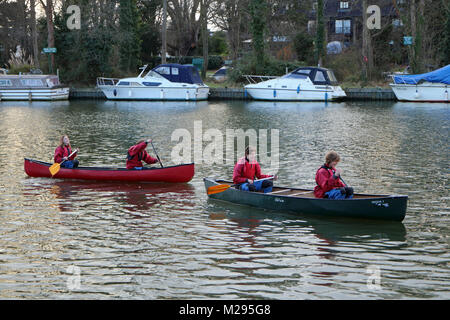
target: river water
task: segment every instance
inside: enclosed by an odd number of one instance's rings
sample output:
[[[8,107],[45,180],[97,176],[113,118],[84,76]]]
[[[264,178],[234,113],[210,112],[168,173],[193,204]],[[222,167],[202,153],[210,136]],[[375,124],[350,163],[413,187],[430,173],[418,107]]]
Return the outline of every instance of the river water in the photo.
[[[331,103],[210,102],[147,102],[67,101],[63,102],[0,102],[0,299],[417,299],[450,299],[449,204],[449,147],[450,109],[448,104],[376,103],[361,102]],[[203,177],[231,178],[233,166],[226,162],[216,164],[197,160],[195,178],[188,184],[129,184],[71,181],[27,177],[23,168],[23,157],[51,161],[60,134],[68,134],[74,147],[80,147],[79,160],[85,166],[124,166],[127,148],[140,139],[151,138],[164,165],[173,165],[172,151],[177,142],[170,139],[175,129],[185,129],[194,136],[194,124],[201,125],[203,133],[208,129],[218,129],[225,137],[226,129],[267,129],[270,137],[273,128],[279,133],[279,157],[278,185],[313,188],[316,169],[322,164],[326,151],[334,149],[342,155],[341,167],[346,181],[361,193],[404,194],[409,196],[406,218],[402,223],[332,218],[322,219],[223,203],[207,199],[203,183]]]

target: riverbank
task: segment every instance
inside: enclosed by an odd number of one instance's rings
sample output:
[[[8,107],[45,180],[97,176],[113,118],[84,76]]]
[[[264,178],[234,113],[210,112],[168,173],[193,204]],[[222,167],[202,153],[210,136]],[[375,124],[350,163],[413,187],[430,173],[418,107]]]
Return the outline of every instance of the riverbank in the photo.
[[[377,100],[375,101],[384,100],[390,100],[395,101],[396,97],[391,88],[346,88],[344,90],[347,96],[345,100]],[[245,92],[244,88],[210,88],[209,100],[251,100],[251,97]],[[69,99],[106,99],[106,98],[102,91],[97,88],[71,88],[70,90]]]

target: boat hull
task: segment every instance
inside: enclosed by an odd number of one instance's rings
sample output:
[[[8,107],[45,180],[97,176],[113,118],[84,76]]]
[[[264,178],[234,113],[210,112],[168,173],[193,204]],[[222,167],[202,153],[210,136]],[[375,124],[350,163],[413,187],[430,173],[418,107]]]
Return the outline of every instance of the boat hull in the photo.
[[[345,92],[341,90],[339,91],[322,88],[315,90],[304,90],[277,88],[259,88],[250,86],[246,86],[245,89],[248,94],[255,100],[278,101],[334,101],[346,98]]]
[[[0,101],[5,100],[23,101],[32,100],[42,100],[46,101],[57,100],[68,100],[69,96],[69,88],[44,88],[40,89],[31,88],[27,89],[0,89]]]
[[[168,100],[191,101],[207,100],[209,93],[209,87],[157,87],[153,88],[149,87],[132,87],[109,85],[101,85],[97,86],[103,91],[107,99],[116,100]]]
[[[52,177],[56,179],[72,179],[87,180],[110,181],[150,182],[159,182],[180,183],[189,182],[193,177],[195,172],[193,163],[161,168],[146,168],[142,170],[128,170],[124,168],[110,168],[88,167],[81,167],[72,169],[62,168]],[[49,167],[53,164],[25,158],[24,163],[24,168],[27,175],[31,177],[42,177],[51,178]]]
[[[450,102],[450,87],[443,84],[428,83],[426,84],[415,85],[405,84],[390,84],[393,91],[399,101],[426,102]]]
[[[371,195],[355,195],[355,199],[335,200],[307,197],[272,194],[266,194],[258,192],[250,192],[238,190],[232,187],[223,192],[209,195],[210,198],[245,205],[264,208],[265,209],[287,211],[296,213],[313,215],[317,217],[341,217],[382,220],[401,221],[405,218],[408,196]],[[222,181],[218,182],[212,179],[204,178],[205,189],[223,183],[231,183]],[[299,193],[312,190],[307,190],[291,188],[288,189],[300,192]],[[362,197],[367,196],[367,198]]]

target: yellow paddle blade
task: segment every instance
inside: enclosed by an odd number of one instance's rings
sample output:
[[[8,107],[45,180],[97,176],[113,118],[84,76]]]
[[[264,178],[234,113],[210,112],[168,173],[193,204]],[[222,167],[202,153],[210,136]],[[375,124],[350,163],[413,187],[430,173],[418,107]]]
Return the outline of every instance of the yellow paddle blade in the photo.
[[[225,184],[219,184],[221,185],[212,186],[207,189],[207,195],[216,194],[225,191],[231,187],[231,185]]]
[[[49,170],[52,176],[53,176],[57,173],[59,172],[60,168],[60,163],[55,163],[49,167]]]

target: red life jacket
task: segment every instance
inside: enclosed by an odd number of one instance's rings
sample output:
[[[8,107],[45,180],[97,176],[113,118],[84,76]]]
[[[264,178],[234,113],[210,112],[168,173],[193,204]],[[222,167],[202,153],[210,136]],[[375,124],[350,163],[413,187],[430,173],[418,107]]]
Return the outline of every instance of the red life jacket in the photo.
[[[158,160],[150,156],[145,149],[147,145],[147,141],[146,143],[145,141],[140,143],[129,148],[127,155],[127,159],[126,166],[127,169],[133,169],[136,167],[141,167],[143,166],[142,161],[144,161],[149,164],[152,164],[158,162]]]
[[[55,149],[54,156],[54,162],[56,163],[60,163],[62,162],[64,157],[68,157],[72,152],[72,149],[68,146],[64,146],[59,146]],[[72,160],[76,157],[76,153],[72,155],[68,160]]]
[[[316,198],[324,198],[325,193],[335,188],[345,187],[345,184],[338,178],[334,179],[333,175],[334,173],[332,168],[322,165],[324,166],[320,167],[316,173],[316,177],[315,178],[317,185],[314,189],[314,194]]]
[[[248,178],[252,180],[265,178],[272,176],[270,175],[265,175],[261,174],[261,169],[259,163],[255,161],[251,164],[247,158],[243,157],[243,158],[239,159],[234,168],[233,175],[233,183],[236,184],[246,183]]]

